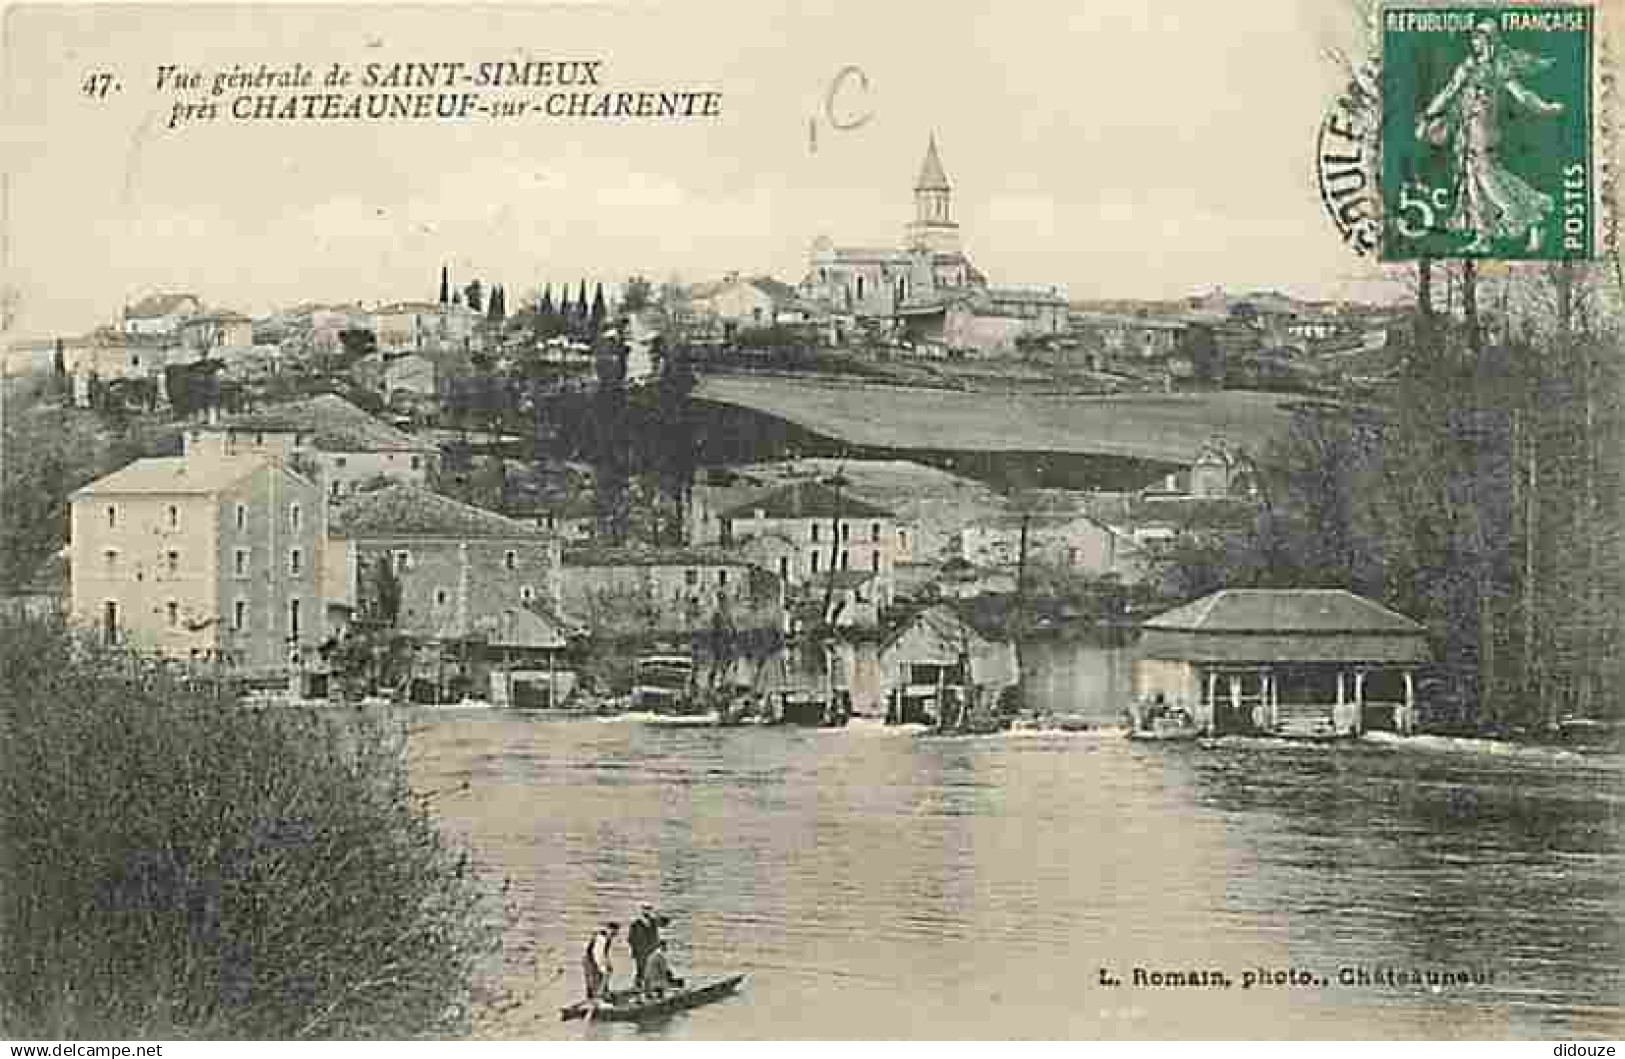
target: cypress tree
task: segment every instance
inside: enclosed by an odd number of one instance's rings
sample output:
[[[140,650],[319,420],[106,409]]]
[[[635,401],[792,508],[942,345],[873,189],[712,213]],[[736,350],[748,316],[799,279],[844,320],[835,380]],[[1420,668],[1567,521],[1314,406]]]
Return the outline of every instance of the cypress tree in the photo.
[[[590,310],[589,323],[592,330],[596,332],[600,329],[607,314],[607,308],[602,283],[598,283]]]
[[[443,264],[440,283],[439,302],[442,306],[450,303],[451,298],[450,294],[449,275],[449,267]]]

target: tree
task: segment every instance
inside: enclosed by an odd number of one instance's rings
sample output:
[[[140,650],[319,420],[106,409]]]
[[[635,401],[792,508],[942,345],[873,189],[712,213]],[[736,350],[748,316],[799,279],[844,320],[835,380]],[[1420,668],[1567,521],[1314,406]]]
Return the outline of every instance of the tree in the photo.
[[[476,312],[483,311],[484,303],[484,290],[481,281],[476,277],[469,282],[463,289],[464,297],[464,304],[470,309]]]
[[[543,292],[537,306],[537,313],[540,318],[547,318],[553,316],[556,311],[554,305],[550,283],[544,287]]]
[[[593,300],[590,307],[588,318],[589,333],[596,335],[602,328],[607,314],[607,306],[604,294],[602,283],[599,283],[596,288]]]
[[[505,295],[504,289],[500,284],[492,289],[487,311],[488,321],[499,324],[506,318]]]
[[[439,296],[438,300],[440,305],[449,305],[451,301],[449,273],[449,267],[443,264],[440,282]]]
[[[622,314],[633,314],[651,306],[653,302],[653,287],[648,279],[640,275],[633,275],[627,280],[622,289],[619,309]]]

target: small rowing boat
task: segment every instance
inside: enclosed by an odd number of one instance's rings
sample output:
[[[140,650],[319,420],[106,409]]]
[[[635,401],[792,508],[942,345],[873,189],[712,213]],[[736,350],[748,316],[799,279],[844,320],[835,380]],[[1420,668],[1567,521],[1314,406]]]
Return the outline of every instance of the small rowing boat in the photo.
[[[561,1008],[561,1020],[591,1019],[598,1021],[639,1021],[657,1018],[720,1000],[733,994],[746,977],[742,973],[722,979],[652,996],[635,990],[611,993],[607,1000],[596,1002],[583,1000]]]

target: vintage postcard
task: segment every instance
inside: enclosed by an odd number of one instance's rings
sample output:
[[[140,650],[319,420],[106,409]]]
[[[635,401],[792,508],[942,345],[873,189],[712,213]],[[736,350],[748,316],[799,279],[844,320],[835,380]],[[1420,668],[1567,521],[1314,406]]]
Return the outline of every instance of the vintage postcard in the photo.
[[[1592,1041],[1625,1033],[1624,699],[1625,277],[1618,241],[1619,4],[1274,0],[990,4],[592,1],[548,4],[9,4],[0,33],[0,1037],[29,1041],[241,1039],[1347,1039]]]

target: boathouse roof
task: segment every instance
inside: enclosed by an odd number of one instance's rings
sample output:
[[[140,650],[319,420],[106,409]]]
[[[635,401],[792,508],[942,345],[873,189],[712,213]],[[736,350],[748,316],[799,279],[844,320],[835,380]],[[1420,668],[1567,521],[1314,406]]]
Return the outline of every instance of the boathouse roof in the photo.
[[[1147,657],[1197,662],[1334,662],[1417,663],[1428,659],[1426,629],[1418,623],[1371,600],[1341,589],[1226,589],[1144,621],[1141,653]]]

